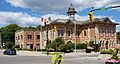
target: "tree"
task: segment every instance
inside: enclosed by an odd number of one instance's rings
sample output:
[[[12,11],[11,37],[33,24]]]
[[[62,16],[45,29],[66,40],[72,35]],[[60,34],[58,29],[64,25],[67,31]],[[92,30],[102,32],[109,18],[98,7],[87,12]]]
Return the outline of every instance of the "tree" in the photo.
[[[117,37],[120,41],[120,32],[117,32]]]
[[[68,41],[66,45],[66,50],[70,50],[69,51],[73,48],[74,48],[74,44],[70,41]]]
[[[6,43],[6,49],[12,49],[14,45],[14,43],[9,41],[9,42]]]
[[[51,44],[51,47],[55,50],[53,51],[58,51],[58,49],[60,46],[60,45],[64,43],[64,40],[60,37],[56,38]]]
[[[21,27],[16,24],[10,24],[10,25],[3,27],[0,28],[2,37],[2,42],[7,43],[9,41],[13,42],[14,44],[15,42],[15,38],[14,40],[15,36],[15,33],[16,31],[21,29]]]

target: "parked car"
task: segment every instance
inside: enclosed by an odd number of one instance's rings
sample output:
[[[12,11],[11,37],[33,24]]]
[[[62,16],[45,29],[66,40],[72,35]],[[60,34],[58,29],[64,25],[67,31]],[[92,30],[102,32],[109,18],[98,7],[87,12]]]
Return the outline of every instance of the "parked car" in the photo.
[[[3,52],[5,56],[6,55],[16,55],[16,50],[14,49],[8,49]]]

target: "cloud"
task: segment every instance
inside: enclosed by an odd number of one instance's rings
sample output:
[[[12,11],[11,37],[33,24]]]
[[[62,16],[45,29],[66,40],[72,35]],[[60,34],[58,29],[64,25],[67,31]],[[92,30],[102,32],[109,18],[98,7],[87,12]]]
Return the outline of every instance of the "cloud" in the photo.
[[[0,11],[0,27],[5,26],[11,24],[18,24],[20,26],[24,26],[37,25],[39,24],[39,18],[35,17],[33,17],[27,14],[28,13],[16,12],[4,12]]]
[[[40,17],[35,17],[30,15],[26,13],[20,12],[6,12],[0,11],[0,27],[6,26],[10,24],[18,24],[18,25],[23,27],[28,26],[32,25],[30,26],[36,26],[42,24],[40,25],[44,25],[43,21],[42,23]],[[66,15],[62,15],[61,13],[61,15],[55,14],[47,14],[40,16],[45,19],[45,18],[48,19],[48,17],[51,17],[52,20],[59,19],[57,18],[61,19],[65,19],[68,17]]]
[[[112,5],[119,5],[120,4],[120,0],[6,0],[6,2],[11,4],[12,6],[24,8],[29,8],[35,11],[39,11],[43,13],[51,13],[49,14],[55,13],[59,13],[57,14],[62,13],[66,13],[64,12],[68,10],[67,9],[70,5],[72,3],[78,12],[79,11],[80,11],[87,8],[91,8],[93,6],[96,8],[107,6]]]
[[[42,24],[40,25],[44,25],[44,23],[42,23],[39,17],[34,17],[26,13],[20,12],[4,12],[0,11],[0,27],[6,26],[10,24],[18,24],[18,25],[23,27],[28,26],[32,25],[30,26],[36,26]],[[49,17],[51,17],[52,20],[59,19],[67,19],[68,17],[68,16],[61,14],[62,15],[56,14],[46,14],[41,16],[42,18],[46,18],[47,19]],[[76,19],[82,21],[88,20],[88,16],[83,16],[75,15]],[[109,16],[95,16],[95,18],[100,18],[107,17]],[[113,17],[109,17],[113,22],[119,23],[120,22],[116,22],[114,19],[113,21]],[[120,28],[119,24],[117,27],[117,31],[119,31],[120,30],[119,26]]]
[[[120,0],[99,0],[95,2],[94,7],[98,7],[97,8],[106,6],[113,5],[119,5],[120,4]]]

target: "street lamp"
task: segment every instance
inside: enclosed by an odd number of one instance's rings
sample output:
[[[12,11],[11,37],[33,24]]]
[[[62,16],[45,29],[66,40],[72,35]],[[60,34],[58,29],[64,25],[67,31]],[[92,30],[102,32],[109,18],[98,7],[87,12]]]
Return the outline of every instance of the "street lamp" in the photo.
[[[0,30],[0,48],[2,48],[2,32],[1,34],[2,30]]]

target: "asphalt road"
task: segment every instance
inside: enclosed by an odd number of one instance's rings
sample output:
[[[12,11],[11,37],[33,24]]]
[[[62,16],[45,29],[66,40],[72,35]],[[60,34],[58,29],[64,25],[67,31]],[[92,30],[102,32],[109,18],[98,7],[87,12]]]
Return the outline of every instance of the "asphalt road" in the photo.
[[[51,64],[51,56],[22,56],[18,55],[12,56],[0,55],[0,64]],[[64,63],[62,64],[105,64],[104,61],[106,59],[102,58],[99,58],[98,55],[91,54],[93,55],[87,54],[81,54],[75,55],[77,54],[73,55],[75,54],[71,55],[66,55],[64,58]]]

